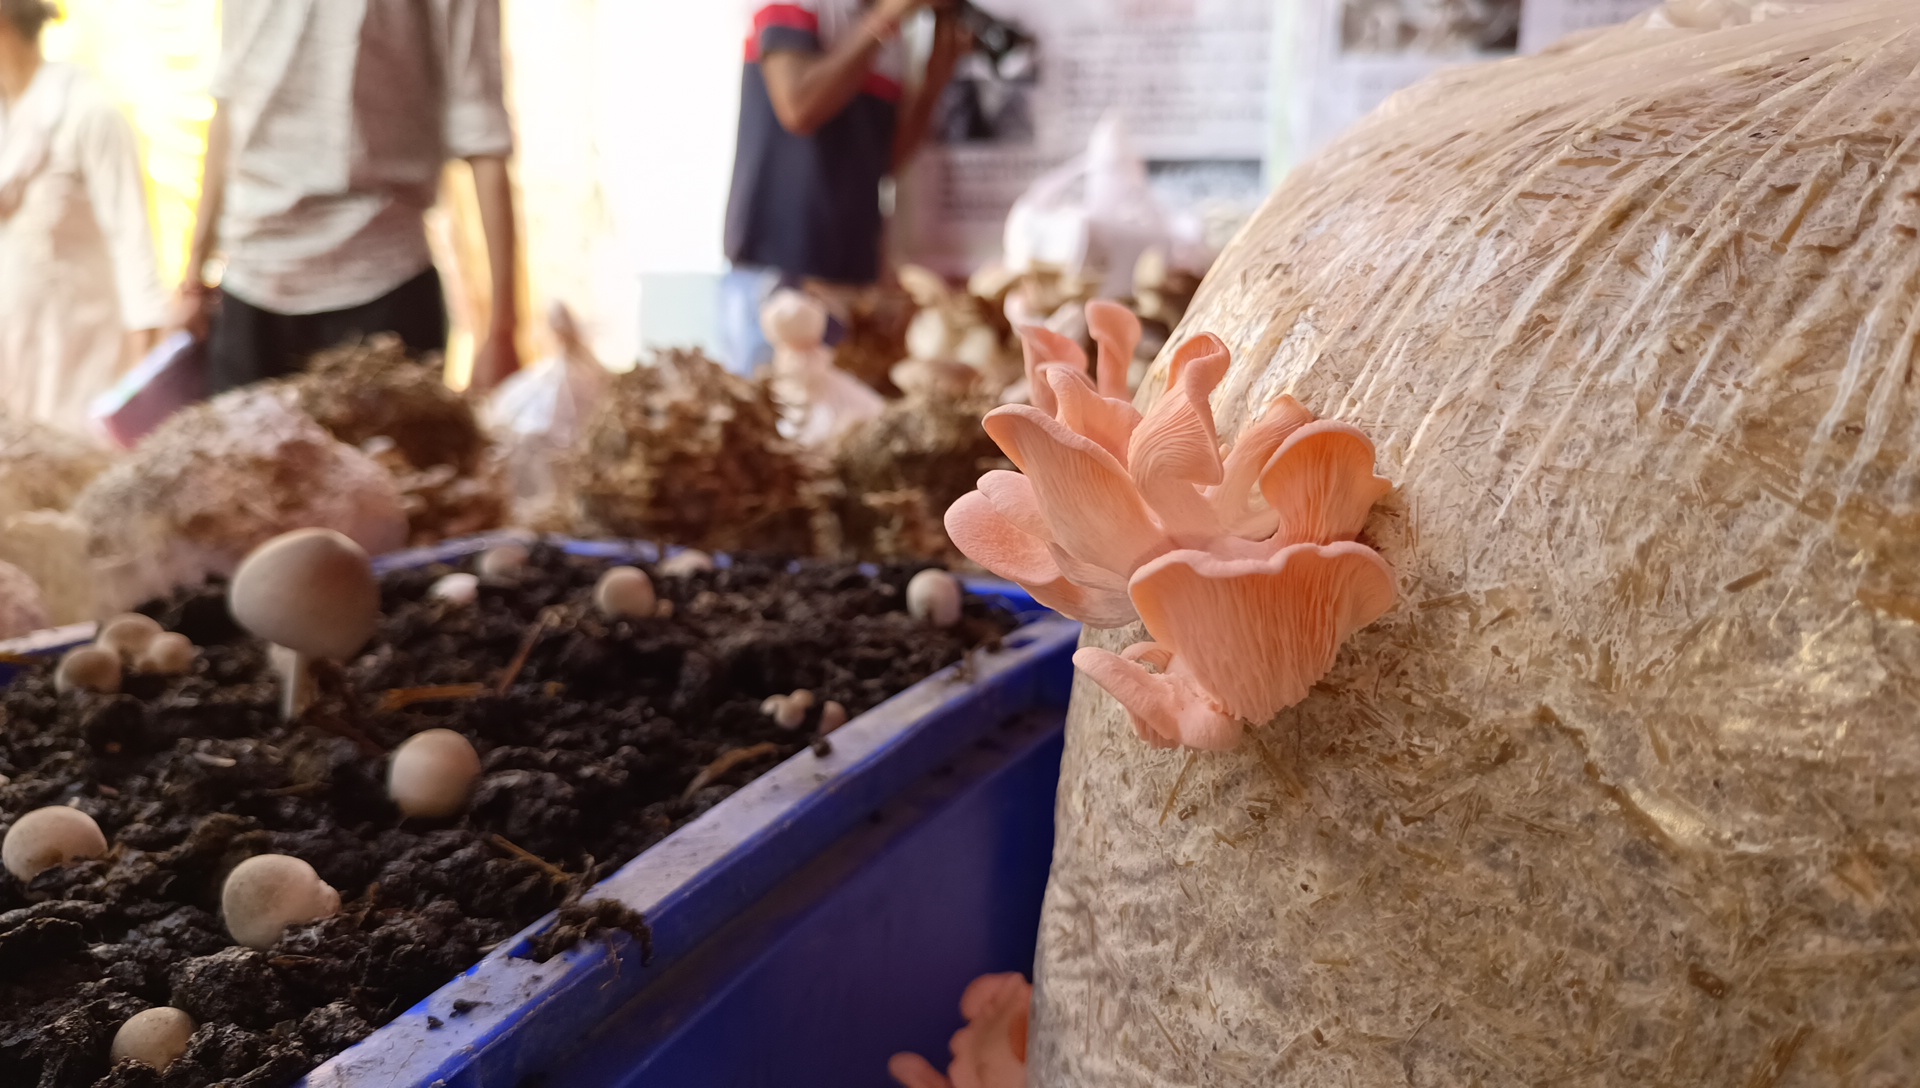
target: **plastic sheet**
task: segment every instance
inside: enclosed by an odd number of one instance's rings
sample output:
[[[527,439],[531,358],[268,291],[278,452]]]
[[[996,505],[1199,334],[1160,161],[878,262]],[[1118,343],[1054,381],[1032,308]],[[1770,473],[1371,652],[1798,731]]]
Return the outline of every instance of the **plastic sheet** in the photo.
[[[1681,17],[1593,36],[1544,57],[1449,73],[1411,90],[1291,177],[1213,271],[1180,335],[1219,333],[1237,360],[1213,401],[1227,438],[1281,393],[1374,435],[1393,494],[1367,532],[1400,574],[1401,607],[1349,643],[1328,681],[1229,755],[1157,754],[1135,743],[1121,709],[1083,680],[1075,694],[1038,978],[1031,1083],[1054,1085],[1907,1085],[1919,1064],[1920,738],[1920,398],[1912,379],[1920,311],[1920,4],[1878,0],[1783,11],[1781,5],[1688,4]]]
[[[488,399],[485,420],[497,440],[510,477],[515,524],[540,525],[558,517],[567,491],[561,475],[569,453],[581,435],[586,421],[605,395],[610,376],[582,339],[575,318],[566,305],[555,302],[549,314],[549,327],[557,346],[556,354],[509,378]]]

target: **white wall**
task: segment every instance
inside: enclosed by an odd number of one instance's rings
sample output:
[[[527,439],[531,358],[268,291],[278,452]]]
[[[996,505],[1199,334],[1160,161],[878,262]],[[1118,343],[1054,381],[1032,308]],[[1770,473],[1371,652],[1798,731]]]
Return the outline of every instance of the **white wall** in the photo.
[[[738,0],[601,0],[595,62],[600,74],[602,172],[610,209],[634,285],[640,341],[646,345],[709,343],[714,317],[699,286],[725,270],[722,239],[736,133],[747,6]]]

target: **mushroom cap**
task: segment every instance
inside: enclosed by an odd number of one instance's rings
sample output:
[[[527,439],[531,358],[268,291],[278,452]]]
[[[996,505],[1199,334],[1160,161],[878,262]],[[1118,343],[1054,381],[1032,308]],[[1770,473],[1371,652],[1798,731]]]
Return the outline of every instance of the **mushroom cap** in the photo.
[[[405,816],[438,819],[454,816],[463,810],[481,773],[481,761],[471,742],[460,733],[446,729],[431,729],[415,735],[396,748],[391,757],[387,781],[389,797]]]
[[[320,920],[338,913],[341,901],[338,892],[319,878],[313,867],[303,860],[285,855],[270,854],[251,857],[234,868],[222,888],[222,915],[229,932],[237,943],[262,951],[268,950],[281,938],[288,927]]]
[[[909,613],[914,617],[942,628],[951,627],[958,623],[962,615],[963,593],[959,580],[945,570],[929,569],[916,574],[907,585],[906,600]]]
[[[230,610],[238,623],[254,635],[307,657],[345,659],[356,653],[374,636],[379,617],[380,593],[367,553],[345,535],[326,529],[304,529],[279,536],[256,549],[238,568],[228,592]]]
[[[159,676],[180,676],[190,672],[199,651],[185,635],[172,632],[163,632],[150,640],[135,658],[135,671],[141,674]]]
[[[843,704],[837,701],[828,700],[823,706],[818,729],[822,735],[830,734],[845,725],[849,719],[849,712]]]
[[[123,682],[121,656],[113,650],[98,646],[85,646],[70,651],[62,658],[55,671],[56,692],[88,691],[105,694],[118,693]]]
[[[196,1029],[196,1024],[188,1013],[178,1008],[163,1006],[148,1009],[131,1017],[117,1030],[111,1043],[110,1058],[113,1063],[131,1059],[163,1072],[177,1059],[184,1054]]]
[[[20,817],[7,832],[0,844],[0,861],[9,872],[24,883],[31,881],[41,873],[74,860],[102,857],[108,850],[107,841],[94,819],[78,809],[62,806],[53,806],[33,810]]]
[[[601,577],[594,591],[594,604],[601,614],[610,619],[640,619],[655,615],[657,598],[652,582],[644,572],[636,568],[623,566],[610,569]]]
[[[529,549],[523,545],[510,543],[488,548],[479,558],[477,568],[481,576],[491,578],[504,578],[518,573],[527,566],[531,557]]]
[[[164,633],[164,629],[158,622],[147,616],[131,612],[110,619],[101,626],[96,645],[111,650],[127,660],[136,659],[157,635]]]
[[[438,579],[429,590],[429,596],[433,599],[464,606],[473,604],[478,598],[479,579],[476,575],[468,573],[453,573]]]
[[[656,564],[656,572],[663,577],[684,577],[699,573],[713,572],[716,568],[712,555],[696,549],[687,549],[676,553]]]

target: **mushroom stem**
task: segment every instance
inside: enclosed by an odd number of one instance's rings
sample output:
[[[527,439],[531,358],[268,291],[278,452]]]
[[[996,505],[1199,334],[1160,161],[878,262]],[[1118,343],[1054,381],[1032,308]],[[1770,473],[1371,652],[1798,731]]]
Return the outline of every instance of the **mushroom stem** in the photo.
[[[283,646],[271,646],[270,654],[274,670],[279,679],[281,690],[281,710],[284,721],[293,721],[306,711],[316,700],[317,688],[313,668],[313,659]]]

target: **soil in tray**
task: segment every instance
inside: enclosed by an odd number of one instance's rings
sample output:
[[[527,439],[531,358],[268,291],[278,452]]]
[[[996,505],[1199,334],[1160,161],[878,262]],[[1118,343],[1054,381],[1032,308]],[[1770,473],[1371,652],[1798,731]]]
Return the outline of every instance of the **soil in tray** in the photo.
[[[827,700],[858,714],[1010,631],[1012,618],[970,599],[962,625],[942,632],[911,620],[902,606],[909,567],[869,574],[852,567],[739,561],[731,570],[654,581],[672,616],[635,623],[605,623],[586,606],[602,564],[541,548],[515,580],[483,581],[477,606],[431,602],[426,591],[446,567],[387,576],[380,636],[347,673],[346,692],[328,695],[292,727],[281,723],[263,649],[233,628],[218,588],[183,595],[147,611],[204,648],[196,675],[174,681],[132,677],[120,696],[55,696],[49,669],[30,669],[0,695],[0,810],[8,822],[34,807],[72,803],[94,816],[114,847],[109,857],[47,871],[28,885],[0,872],[0,1087],[284,1086],[426,996],[492,948],[786,758],[808,750]],[[220,883],[236,863],[265,851],[306,859],[346,900],[336,918],[293,930],[267,954],[234,946],[218,917]],[[384,796],[384,752],[414,732],[437,726],[462,731],[480,750],[485,771],[466,816],[436,823],[401,819]],[[165,1003],[185,1008],[201,1025],[186,1055],[163,1076],[131,1062],[108,1067],[111,1035],[130,1014]],[[804,727],[786,732],[759,710],[764,697],[805,688],[817,696]],[[724,755],[755,751],[705,786],[688,789]],[[524,647],[531,646],[505,695],[494,693]]]

